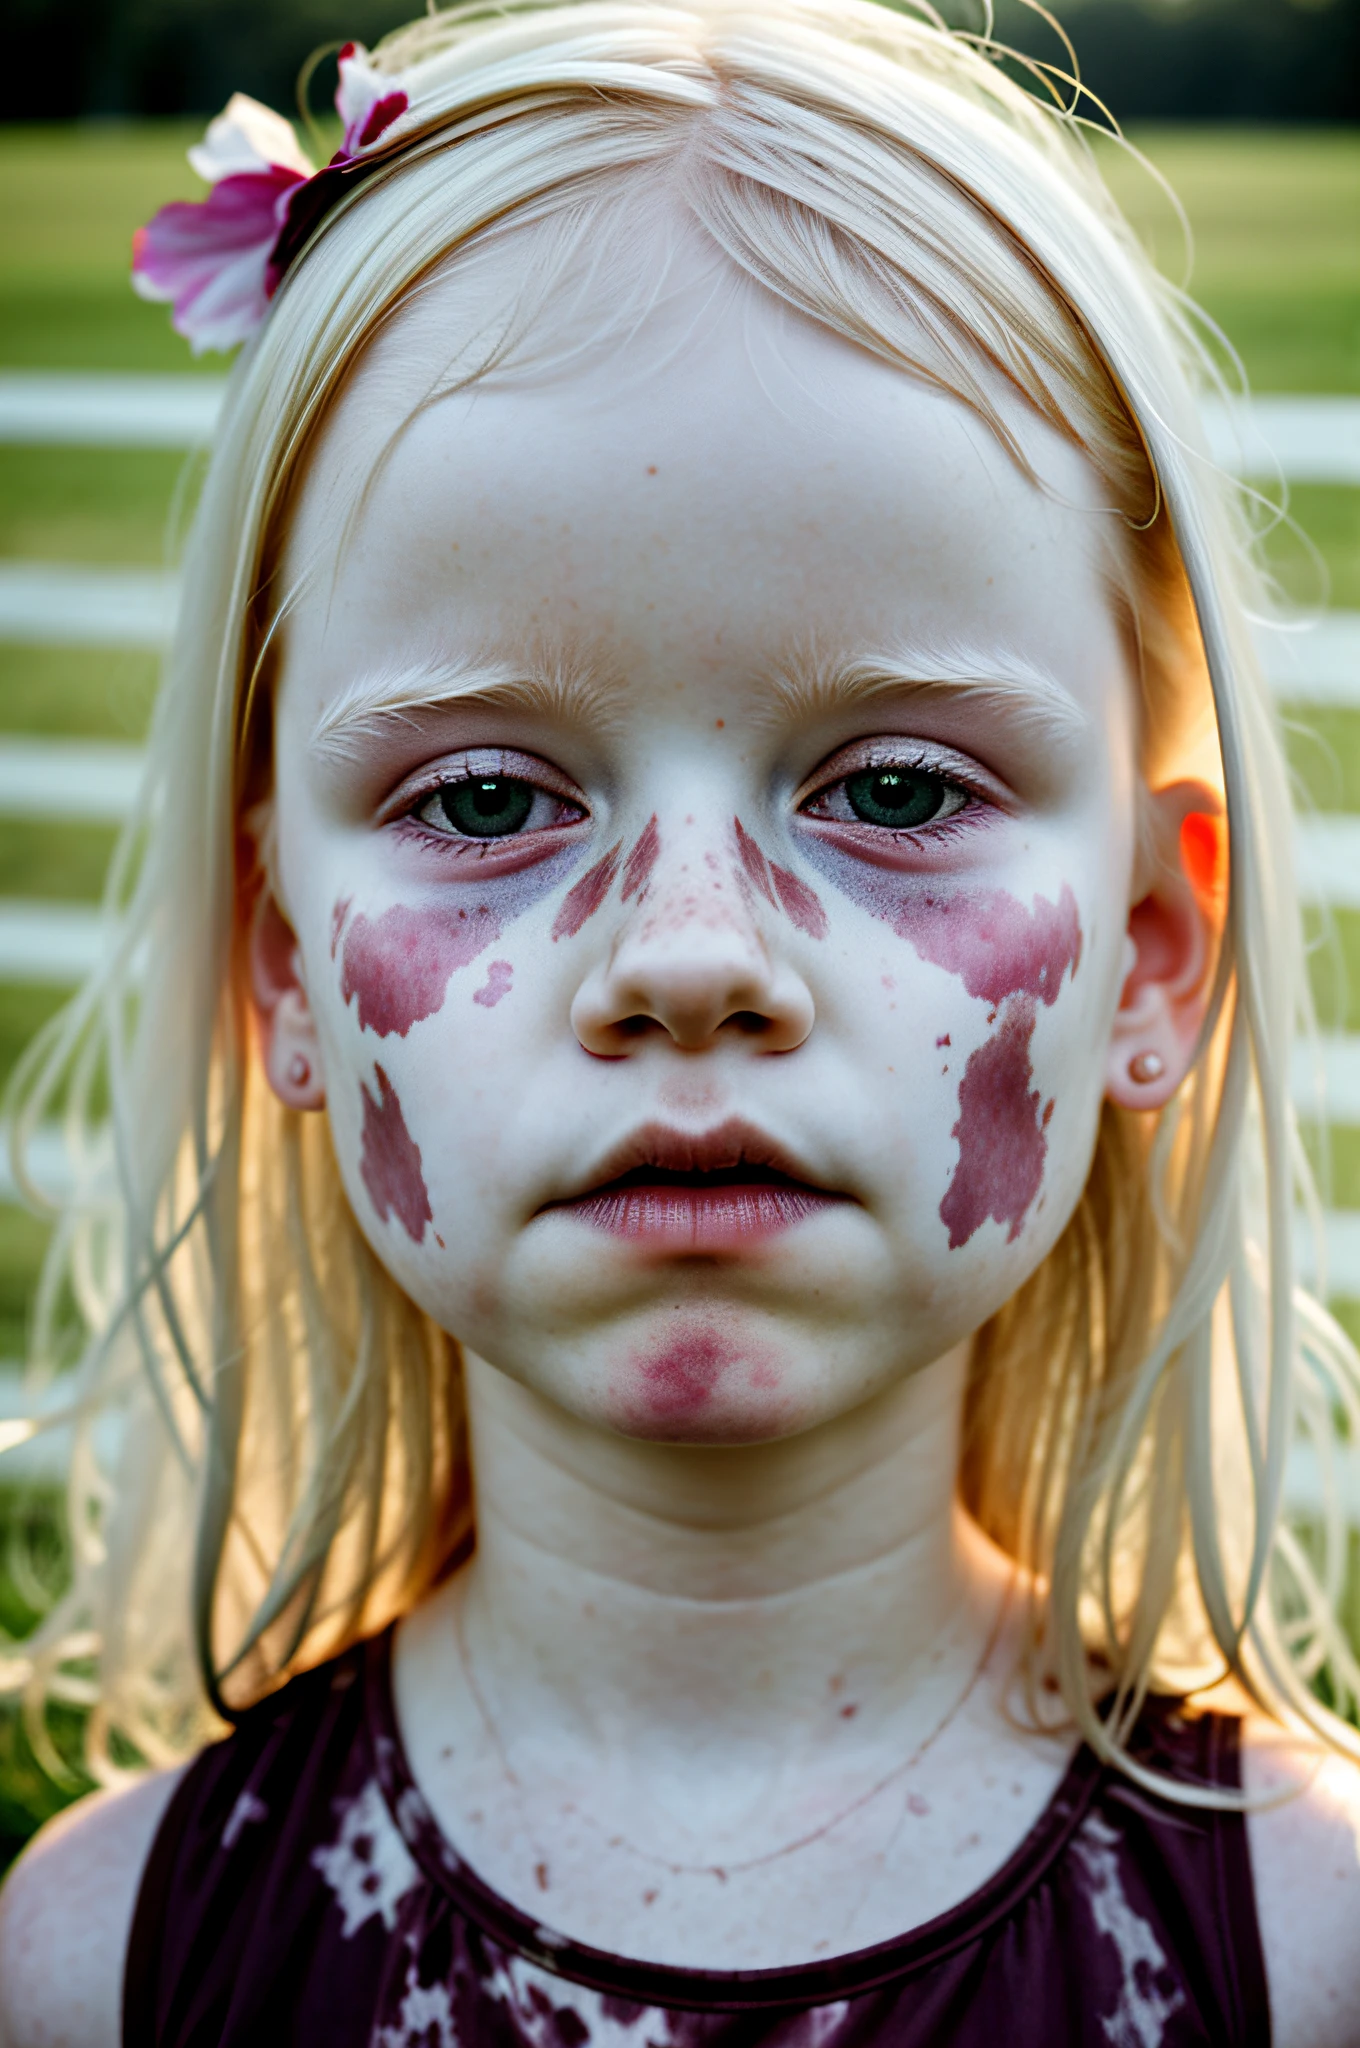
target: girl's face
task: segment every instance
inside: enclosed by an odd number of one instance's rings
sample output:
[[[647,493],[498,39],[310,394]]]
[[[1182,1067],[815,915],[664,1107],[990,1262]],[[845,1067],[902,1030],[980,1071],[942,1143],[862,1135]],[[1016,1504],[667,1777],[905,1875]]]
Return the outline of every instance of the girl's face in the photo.
[[[580,1416],[634,1436],[723,1443],[781,1436],[836,1414],[963,1340],[1035,1269],[1067,1221],[1087,1173],[1131,944],[1127,935],[1135,829],[1133,693],[1105,582],[1118,527],[1082,460],[1012,403],[1010,416],[1048,487],[1037,489],[965,407],[793,315],[694,248],[675,253],[648,315],[620,339],[418,409],[461,313],[456,268],[399,322],[353,377],[303,485],[287,567],[304,585],[286,628],[276,720],[276,891],[296,946],[272,913],[257,923],[256,972],[271,1073],[288,1100],[326,1103],[347,1193],[377,1254],[415,1301],[483,1358]],[[350,480],[392,441],[360,510]],[[517,240],[496,257],[512,290]]]

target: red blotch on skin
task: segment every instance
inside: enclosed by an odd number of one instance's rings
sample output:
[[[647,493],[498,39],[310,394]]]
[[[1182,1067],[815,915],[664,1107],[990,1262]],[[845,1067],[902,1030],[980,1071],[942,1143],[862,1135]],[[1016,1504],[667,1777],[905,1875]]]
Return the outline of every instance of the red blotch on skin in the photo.
[[[644,1406],[650,1416],[659,1420],[679,1421],[700,1414],[710,1401],[720,1380],[737,1357],[728,1344],[712,1331],[696,1330],[677,1335],[658,1353],[644,1360],[640,1372]]]
[[[489,964],[487,982],[473,994],[473,1002],[489,1009],[495,1007],[511,990],[513,968],[511,963],[497,959]]]
[[[937,1048],[949,1047],[951,1043],[951,1039],[950,1034],[946,1033],[938,1037],[935,1042]]]
[[[959,1091],[959,1117],[951,1133],[959,1142],[960,1158],[938,1214],[948,1228],[950,1249],[964,1245],[989,1217],[1008,1226],[1007,1242],[1015,1240],[1041,1185],[1047,1145],[1038,1116],[1039,1091],[1031,1091],[1030,1047],[1035,1020],[1035,1001],[1027,996],[1012,1003],[997,1033],[970,1055]]]
[[[343,926],[352,904],[352,897],[345,897],[337,900],[333,907],[331,915],[330,955],[333,961],[336,958]]]
[[[660,844],[658,821],[654,813],[624,863],[622,881],[622,898],[625,902],[645,888],[659,856]]]
[[[419,1151],[406,1126],[398,1096],[382,1066],[375,1065],[375,1077],[381,1094],[376,1102],[362,1082],[363,1112],[360,1174],[379,1219],[384,1222],[394,1215],[414,1242],[419,1244],[433,1219]]]
[[[788,869],[769,861],[738,818],[734,818],[734,832],[738,857],[747,880],[774,907],[783,909],[795,927],[818,939],[824,937],[827,929],[826,914],[815,892]]]
[[[761,849],[746,831],[739,818],[734,818],[735,839],[739,860],[749,881],[773,906],[779,907],[768,863]]]
[[[607,896],[619,869],[622,841],[615,844],[568,892],[553,924],[551,935],[554,941],[564,936],[575,936],[590,916],[598,910]]]
[[[397,904],[372,921],[362,914],[354,920],[344,941],[341,989],[345,1003],[357,994],[359,1027],[372,1029],[380,1036],[405,1036],[411,1026],[440,1010],[451,974],[471,961],[502,934],[500,917],[485,903],[470,910],[461,908],[415,909]]]
[[[779,899],[787,916],[796,927],[814,939],[823,939],[827,930],[827,916],[815,892],[790,871],[772,862],[770,868]]]
[[[1009,996],[1023,995],[1053,1004],[1069,965],[1074,975],[1080,962],[1082,939],[1077,903],[1069,886],[1064,885],[1058,904],[1036,895],[1031,911],[1008,892],[999,890],[951,897],[905,896],[887,913],[896,930],[913,945],[922,958],[959,975],[968,993],[998,1006]]]
[[[1183,869],[1202,908],[1211,911],[1219,909],[1226,889],[1228,868],[1228,842],[1226,820],[1207,813],[1191,812],[1183,819],[1180,829],[1180,853]]]

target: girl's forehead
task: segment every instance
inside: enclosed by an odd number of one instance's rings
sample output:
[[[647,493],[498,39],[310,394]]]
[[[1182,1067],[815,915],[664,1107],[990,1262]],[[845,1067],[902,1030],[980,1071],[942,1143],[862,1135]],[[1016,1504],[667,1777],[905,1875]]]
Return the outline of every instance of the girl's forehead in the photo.
[[[696,230],[660,247],[649,289],[643,253],[633,247],[611,304],[609,264],[596,265],[596,330],[569,293],[562,334],[551,332],[555,292],[543,293],[519,346],[489,374],[438,396],[450,359],[467,360],[469,332],[486,340],[532,256],[512,235],[481,257],[470,293],[454,263],[392,325],[344,391],[303,488],[290,540],[288,572],[302,581],[289,632],[290,662],[339,687],[355,661],[392,660],[396,646],[515,652],[548,643],[663,684],[693,665],[750,676],[813,646],[844,662],[904,641],[937,648],[991,644],[997,657],[1087,681],[1109,671],[1117,637],[1106,588],[1118,527],[1085,460],[1011,396],[993,394],[1040,480],[1036,481],[967,405],[790,309],[729,265]]]

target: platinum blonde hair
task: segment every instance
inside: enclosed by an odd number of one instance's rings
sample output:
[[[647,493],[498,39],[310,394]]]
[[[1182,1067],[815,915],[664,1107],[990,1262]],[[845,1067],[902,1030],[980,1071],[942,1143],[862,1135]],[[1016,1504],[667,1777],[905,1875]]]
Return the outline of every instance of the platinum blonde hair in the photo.
[[[457,1345],[414,1308],[366,1244],[342,1193],[324,1119],[285,1112],[265,1086],[245,1007],[241,822],[267,742],[270,635],[289,500],[334,395],[359,354],[432,273],[482,237],[527,224],[607,263],[606,215],[634,180],[659,180],[735,267],[790,307],[969,405],[1022,461],[996,396],[1007,389],[1087,455],[1121,520],[1119,602],[1139,683],[1144,775],[1171,780],[1198,735],[1217,733],[1231,869],[1209,1017],[1191,1075],[1160,1119],[1105,1106],[1086,1188],[1055,1249],[975,1341],[960,1483],[966,1506],[1032,1576],[1036,1639],[1084,1736],[1116,1758],[1149,1684],[1194,1688],[1230,1670],[1266,1709],[1356,1751],[1354,1734],[1317,1703],[1316,1680],[1342,1710],[1360,1697],[1360,1671],[1333,1617],[1348,1535],[1334,1512],[1304,1541],[1280,1516],[1286,1452],[1301,1427],[1331,1456],[1338,1403],[1358,1436],[1355,1360],[1339,1331],[1295,1287],[1292,1232],[1303,1175],[1287,1091],[1289,1052],[1305,991],[1281,751],[1248,620],[1257,595],[1245,516],[1204,446],[1197,401],[1215,374],[1191,309],[1145,260],[1105,189],[1075,118],[1008,79],[986,42],[949,32],[924,4],[911,14],[851,0],[588,1],[430,14],[372,53],[411,96],[401,143],[318,229],[236,368],[185,559],[181,616],[154,727],[144,798],[115,865],[102,966],[22,1068],[13,1102],[17,1148],[61,1104],[81,1174],[57,1233],[40,1303],[39,1355],[52,1352],[65,1288],[84,1328],[70,1497],[75,1581],[10,1667],[34,1697],[88,1696],[93,1766],[108,1775],[115,1732],[155,1764],[184,1754],[224,1712],[408,1607],[473,1536]],[[97,1684],[71,1664],[97,1652]]]

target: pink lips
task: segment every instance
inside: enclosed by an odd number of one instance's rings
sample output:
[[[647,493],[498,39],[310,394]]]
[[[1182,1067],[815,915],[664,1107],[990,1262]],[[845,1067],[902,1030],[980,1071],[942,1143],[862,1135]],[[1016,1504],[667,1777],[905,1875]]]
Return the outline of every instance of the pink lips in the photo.
[[[734,1252],[774,1236],[846,1199],[811,1182],[796,1161],[752,1126],[734,1119],[702,1135],[650,1124],[608,1156],[590,1187],[553,1207],[594,1228],[650,1249],[705,1253]]]

